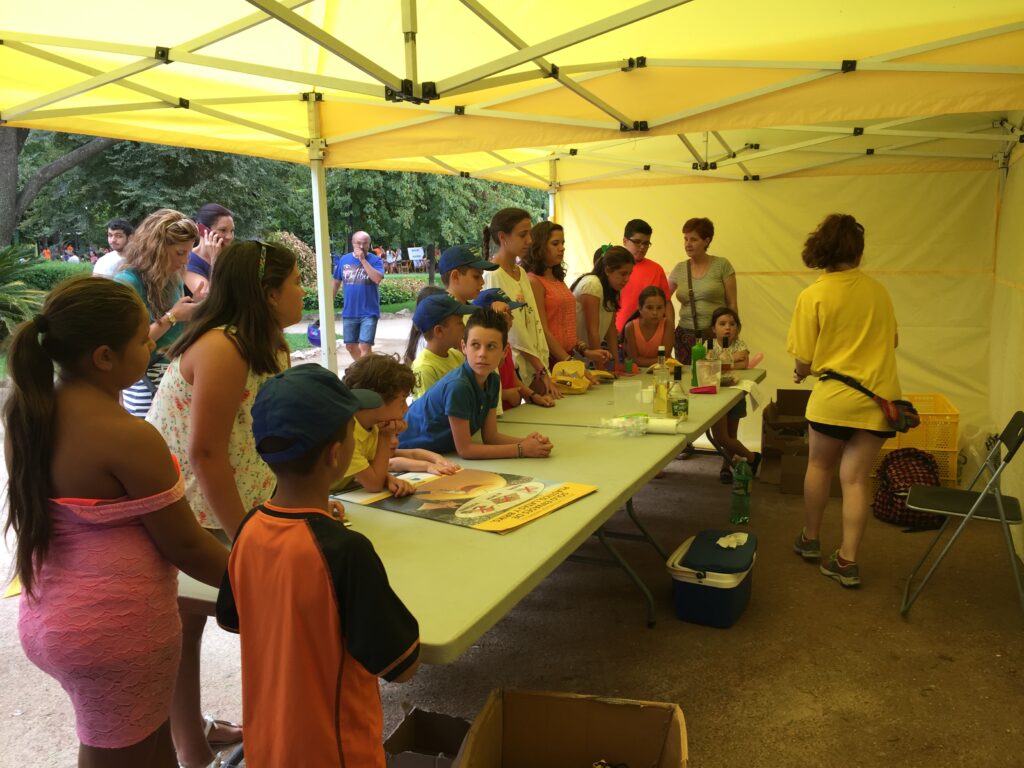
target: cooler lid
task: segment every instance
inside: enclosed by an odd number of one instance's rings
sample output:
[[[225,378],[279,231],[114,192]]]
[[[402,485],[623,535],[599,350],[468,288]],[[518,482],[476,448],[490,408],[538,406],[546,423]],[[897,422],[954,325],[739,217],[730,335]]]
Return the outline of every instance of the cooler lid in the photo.
[[[748,533],[748,538],[745,544],[734,549],[721,547],[717,543],[718,539],[736,532],[727,530],[707,530],[696,534],[691,545],[680,563],[683,567],[697,571],[723,573],[737,573],[745,571],[751,567],[757,547],[757,539],[753,533]]]

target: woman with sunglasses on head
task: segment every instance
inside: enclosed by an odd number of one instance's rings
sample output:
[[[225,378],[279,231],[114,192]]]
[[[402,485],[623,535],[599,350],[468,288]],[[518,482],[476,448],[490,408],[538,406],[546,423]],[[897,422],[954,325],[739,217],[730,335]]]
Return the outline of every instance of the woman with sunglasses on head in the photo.
[[[180,461],[186,495],[200,524],[227,546],[247,512],[273,495],[274,474],[258,455],[252,431],[251,406],[263,381],[289,367],[289,351],[282,329],[301,320],[303,293],[295,255],[284,246],[253,241],[236,242],[219,256],[213,270],[209,294],[195,314],[192,324],[169,351],[170,365],[147,419],[158,429]],[[171,716],[171,728],[179,760],[183,766],[206,766],[214,757],[211,749],[242,740],[240,727],[204,717],[200,706],[199,653],[206,616],[182,612],[183,646]]]
[[[182,274],[192,245],[198,236],[196,225],[179,211],[160,209],[151,214],[142,222],[124,248],[124,259],[113,278],[130,286],[142,299],[150,317],[149,336],[157,345],[143,378],[123,391],[122,400],[125,408],[136,417],[145,418],[168,364],[165,352],[178,339],[197,307],[192,298],[185,296]]]

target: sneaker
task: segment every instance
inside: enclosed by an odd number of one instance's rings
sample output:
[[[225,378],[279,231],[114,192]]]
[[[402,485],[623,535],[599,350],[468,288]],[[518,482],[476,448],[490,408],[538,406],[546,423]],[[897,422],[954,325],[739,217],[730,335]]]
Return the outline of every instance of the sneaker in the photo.
[[[751,473],[754,478],[758,478],[763,456],[761,452],[754,452],[754,457],[750,465]]]
[[[802,529],[795,540],[793,547],[794,552],[807,559],[820,559],[821,554],[820,539],[806,539]]]
[[[859,566],[855,563],[849,563],[845,566],[841,566],[838,561],[838,550],[831,554],[828,560],[819,566],[820,573],[838,581],[843,587],[855,587],[860,585],[861,581],[859,574]]]

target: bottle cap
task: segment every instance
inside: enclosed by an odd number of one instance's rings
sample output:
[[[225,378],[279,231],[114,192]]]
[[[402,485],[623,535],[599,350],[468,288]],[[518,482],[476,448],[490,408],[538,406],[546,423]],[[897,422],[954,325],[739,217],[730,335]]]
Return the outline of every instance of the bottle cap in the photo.
[[[659,345],[658,350],[658,355],[661,356],[665,355],[666,350],[664,345]]]

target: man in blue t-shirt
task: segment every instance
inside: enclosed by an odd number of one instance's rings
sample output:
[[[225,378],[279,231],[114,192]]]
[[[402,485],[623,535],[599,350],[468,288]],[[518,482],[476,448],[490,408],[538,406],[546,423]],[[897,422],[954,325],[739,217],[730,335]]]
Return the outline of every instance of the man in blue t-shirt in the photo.
[[[384,265],[381,259],[370,251],[370,234],[359,230],[352,237],[353,250],[336,260],[333,265],[333,284],[335,296],[342,285],[344,301],[342,315],[344,340],[346,348],[354,361],[363,356],[371,353],[380,312],[379,284],[384,276]]]

